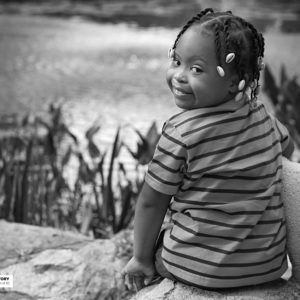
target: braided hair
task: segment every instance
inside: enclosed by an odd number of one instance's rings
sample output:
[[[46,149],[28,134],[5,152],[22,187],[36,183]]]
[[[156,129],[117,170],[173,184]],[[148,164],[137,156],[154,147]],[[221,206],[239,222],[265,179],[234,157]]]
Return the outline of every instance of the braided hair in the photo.
[[[232,71],[238,74],[239,80],[246,80],[245,89],[250,86],[251,90],[251,100],[257,101],[256,100],[259,90],[260,71],[263,67],[262,60],[264,56],[264,39],[262,34],[258,32],[256,28],[250,23],[240,17],[233,15],[231,11],[221,12],[214,12],[212,8],[207,8],[191,18],[182,28],[178,34],[173,45],[172,49],[175,49],[182,35],[191,27],[197,24],[202,25],[201,27],[210,32],[214,37],[216,52],[216,57],[219,67],[226,62],[226,56],[230,53],[234,53],[234,59],[230,62],[229,66]]]

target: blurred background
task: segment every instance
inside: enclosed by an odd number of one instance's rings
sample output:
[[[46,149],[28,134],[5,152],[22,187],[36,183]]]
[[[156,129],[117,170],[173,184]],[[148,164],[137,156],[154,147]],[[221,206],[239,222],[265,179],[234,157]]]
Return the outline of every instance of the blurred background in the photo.
[[[300,57],[299,53],[300,39],[300,2],[296,0],[267,0],[263,1],[213,0],[208,1],[198,0],[181,1],[177,0],[87,0],[9,1],[0,1],[0,113],[22,113],[44,110],[50,102],[59,101],[64,103],[76,129],[89,126],[91,121],[97,119],[109,126],[107,133],[119,122],[134,122],[144,130],[152,120],[157,120],[160,128],[161,123],[174,109],[171,97],[165,83],[164,73],[167,61],[166,54],[182,24],[197,11],[207,7],[231,11],[250,20],[266,35],[266,62],[277,77],[281,64],[286,64],[290,77],[300,72]]]
[[[297,78],[300,72],[300,0],[249,0],[245,1],[231,0],[84,0],[12,1],[4,0],[0,2],[0,135],[1,139],[0,156],[0,197],[1,217],[11,220],[42,225],[61,226],[66,223],[85,232],[92,226],[95,236],[104,236],[130,224],[135,198],[138,193],[142,175],[140,168],[145,166],[149,160],[164,120],[176,111],[171,95],[165,82],[165,73],[167,62],[167,52],[184,22],[198,11],[210,6],[217,10],[228,10],[249,20],[264,34],[266,43],[265,58],[267,69],[262,79],[265,87],[261,97],[268,107],[290,128],[299,144],[300,114],[300,90]],[[75,214],[83,205],[82,198],[93,204],[83,208],[79,220]],[[67,135],[71,141],[67,142],[62,137]],[[97,220],[92,219],[91,214],[96,214]],[[72,164],[70,172],[66,166]]]

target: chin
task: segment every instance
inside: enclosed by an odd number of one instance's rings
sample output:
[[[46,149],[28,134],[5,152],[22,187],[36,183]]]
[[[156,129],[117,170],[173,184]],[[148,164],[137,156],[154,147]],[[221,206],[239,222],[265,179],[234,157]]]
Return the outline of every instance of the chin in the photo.
[[[193,107],[185,102],[176,98],[177,97],[174,97],[176,106],[182,109],[189,110],[189,109],[193,109]]]

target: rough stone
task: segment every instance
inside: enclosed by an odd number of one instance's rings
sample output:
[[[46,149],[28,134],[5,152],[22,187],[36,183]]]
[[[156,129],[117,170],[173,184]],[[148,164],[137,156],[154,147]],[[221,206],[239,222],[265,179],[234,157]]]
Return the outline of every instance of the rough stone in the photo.
[[[287,246],[290,259],[293,266],[293,275],[296,280],[300,283],[300,220],[300,164],[284,159],[283,162],[283,185],[282,198],[284,205],[286,214],[287,234]]]
[[[48,248],[55,248],[64,247],[73,248],[80,247],[81,244],[92,240],[84,235],[63,231],[48,227],[40,227],[15,223],[9,223],[3,220],[0,220],[0,229],[1,233],[0,238],[0,269],[12,264],[20,260],[26,260],[32,254],[40,252]]]
[[[125,264],[126,250],[123,245],[132,243],[132,235],[131,231],[125,231],[110,240],[94,240],[81,235],[65,232],[50,228],[44,228],[27,225],[10,223],[1,220],[0,225],[1,236],[0,257],[1,261],[0,274],[13,274],[13,289],[0,289],[0,300],[34,300],[38,299],[61,300],[85,300],[124,299],[128,298],[129,293],[125,291],[123,283],[120,277],[120,271]]]
[[[280,280],[270,284],[266,284],[255,287],[232,289],[224,291],[210,291],[188,286],[177,282],[174,282],[168,279],[164,279],[161,283],[155,286],[150,286],[143,289],[134,296],[131,300],[187,300],[229,300],[293,300],[300,299],[300,286],[291,281]]]

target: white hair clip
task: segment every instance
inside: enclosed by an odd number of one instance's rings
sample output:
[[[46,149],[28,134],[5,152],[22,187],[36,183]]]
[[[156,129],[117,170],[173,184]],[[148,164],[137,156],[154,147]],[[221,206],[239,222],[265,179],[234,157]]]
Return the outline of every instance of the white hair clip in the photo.
[[[217,66],[217,71],[220,76],[223,77],[225,76],[225,72],[223,68],[221,66]]]
[[[175,52],[173,48],[170,48],[168,51],[168,58],[173,58],[174,56],[174,52]]]
[[[226,63],[230,63],[234,60],[235,56],[235,53],[229,53],[228,55],[227,53],[226,60],[225,58]]]

